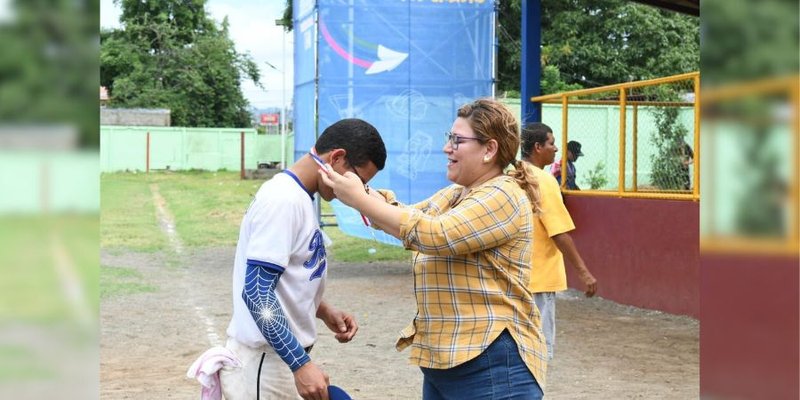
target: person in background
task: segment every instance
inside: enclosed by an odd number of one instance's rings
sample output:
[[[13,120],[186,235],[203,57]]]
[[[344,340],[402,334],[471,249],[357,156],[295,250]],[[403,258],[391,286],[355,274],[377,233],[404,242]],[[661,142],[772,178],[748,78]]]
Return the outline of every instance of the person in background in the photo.
[[[572,265],[585,286],[585,295],[592,298],[597,290],[597,281],[586,266],[569,233],[575,226],[564,204],[559,185],[553,176],[543,171],[544,166],[552,164],[558,150],[551,128],[543,123],[532,123],[525,126],[522,131],[522,143],[521,152],[523,159],[531,163],[531,172],[538,179],[542,211],[534,221],[533,249],[534,253],[531,279],[529,287],[541,315],[542,328],[547,344],[548,356],[551,360],[554,354],[555,334],[556,292],[567,290],[567,285],[564,256]],[[578,146],[576,154],[581,152]]]
[[[690,145],[683,140],[679,148],[679,154],[682,184],[682,188],[685,190],[691,190],[691,180],[690,167],[694,160],[694,154],[692,149]]]
[[[569,141],[567,145],[567,160],[566,183],[566,188],[572,190],[580,190],[576,182],[576,169],[574,164],[580,156],[584,155],[581,150],[582,145],[576,141]],[[560,186],[561,182],[561,159],[558,162],[552,163],[551,172]]]

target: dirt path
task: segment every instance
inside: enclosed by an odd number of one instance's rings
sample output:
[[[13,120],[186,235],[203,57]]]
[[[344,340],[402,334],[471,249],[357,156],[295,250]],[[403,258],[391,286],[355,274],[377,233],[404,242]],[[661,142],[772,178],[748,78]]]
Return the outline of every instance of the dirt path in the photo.
[[[112,297],[103,301],[101,308],[101,397],[109,399],[185,399],[198,397],[200,385],[184,376],[193,360],[212,345],[223,342],[231,308],[230,279],[234,248],[219,249],[186,249],[176,264],[174,254],[101,254],[103,268],[132,267],[141,273],[143,282],[158,287],[156,292]],[[548,399],[652,399],[686,399],[698,397],[698,345],[699,325],[696,320],[623,306],[600,299],[586,299],[571,290],[558,298],[556,355],[549,372]],[[345,388],[358,399],[420,399],[421,373],[407,362],[407,353],[397,353],[393,347],[396,335],[413,317],[412,283],[408,266],[400,264],[353,264],[331,263],[326,298],[332,304],[355,314],[361,326],[357,338],[349,344],[338,344],[326,328],[320,324],[321,335],[311,357],[330,374],[332,382]]]

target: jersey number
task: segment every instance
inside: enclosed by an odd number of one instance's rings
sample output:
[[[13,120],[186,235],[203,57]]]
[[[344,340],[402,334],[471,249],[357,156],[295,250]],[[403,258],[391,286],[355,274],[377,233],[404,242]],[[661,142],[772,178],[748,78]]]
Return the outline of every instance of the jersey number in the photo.
[[[311,258],[304,263],[304,267],[307,269],[315,269],[311,275],[309,281],[319,278],[321,278],[325,271],[326,267],[326,252],[322,235],[320,231],[316,230],[309,244],[308,250],[312,252]]]

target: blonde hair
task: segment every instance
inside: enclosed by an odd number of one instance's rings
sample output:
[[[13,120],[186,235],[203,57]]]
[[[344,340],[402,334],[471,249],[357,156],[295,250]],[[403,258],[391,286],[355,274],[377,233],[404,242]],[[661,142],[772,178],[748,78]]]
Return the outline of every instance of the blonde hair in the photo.
[[[510,164],[514,166],[506,174],[513,178],[526,193],[532,204],[534,213],[540,213],[541,205],[538,180],[527,167],[525,161],[515,160],[520,144],[520,136],[519,123],[513,114],[501,103],[493,99],[483,98],[464,105],[458,109],[457,116],[466,119],[477,136],[485,141],[494,140],[498,143],[496,162],[503,171]]]
[[[527,195],[531,202],[534,214],[538,214],[542,211],[541,204],[540,190],[539,185],[538,178],[532,173],[530,168],[536,168],[525,161],[515,159],[514,168],[508,170],[506,173],[510,176],[525,190]]]

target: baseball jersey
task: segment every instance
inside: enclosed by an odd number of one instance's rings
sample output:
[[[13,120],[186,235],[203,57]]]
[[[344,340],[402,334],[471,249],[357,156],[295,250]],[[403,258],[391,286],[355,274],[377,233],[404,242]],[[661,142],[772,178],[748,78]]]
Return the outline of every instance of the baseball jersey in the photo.
[[[319,228],[312,197],[296,176],[287,170],[276,175],[260,187],[242,220],[234,263],[233,278],[233,317],[227,329],[228,336],[249,347],[260,347],[268,344],[251,315],[242,297],[247,263],[251,262],[272,264],[285,269],[278,282],[276,292],[292,332],[303,347],[311,346],[316,341],[316,312],[323,295],[327,266],[325,244],[325,237]]]
[[[538,217],[534,218],[533,251],[531,274],[531,279],[529,287],[532,293],[563,291],[567,289],[567,284],[564,260],[552,237],[575,229],[574,224],[564,204],[559,185],[555,178],[550,174],[537,167],[531,165],[527,168],[537,178],[539,185],[542,211]]]

